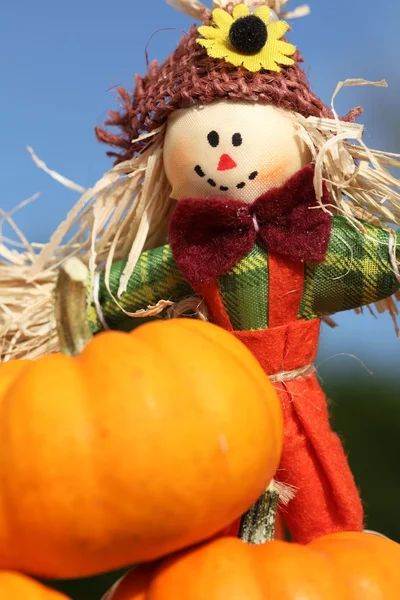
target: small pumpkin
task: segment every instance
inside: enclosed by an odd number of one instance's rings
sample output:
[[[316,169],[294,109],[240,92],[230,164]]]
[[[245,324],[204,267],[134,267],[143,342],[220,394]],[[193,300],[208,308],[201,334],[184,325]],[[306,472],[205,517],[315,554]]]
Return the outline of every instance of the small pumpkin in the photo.
[[[68,600],[66,596],[56,591],[46,587],[40,583],[24,575],[18,573],[7,571],[0,571],[0,596],[1,600]]]
[[[0,366],[0,566],[45,577],[68,578],[92,575],[138,562],[151,560],[210,537],[239,517],[262,493],[275,473],[280,457],[283,427],[280,405],[272,385],[251,353],[230,334],[211,324],[188,319],[148,323],[131,333],[109,332],[97,335],[77,357],[53,354],[35,361],[9,362]]]
[[[382,600],[398,600],[400,589],[400,545],[379,536],[361,533],[336,533],[319,539],[305,546],[279,541],[275,541],[260,545],[245,544],[236,538],[222,538],[179,553],[160,562],[141,566],[119,581],[102,600],[173,600],[180,598],[187,600],[240,600]]]

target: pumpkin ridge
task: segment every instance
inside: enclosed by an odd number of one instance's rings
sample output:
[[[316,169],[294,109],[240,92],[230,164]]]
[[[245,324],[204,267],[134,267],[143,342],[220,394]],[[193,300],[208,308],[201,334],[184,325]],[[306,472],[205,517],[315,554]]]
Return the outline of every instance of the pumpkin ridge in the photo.
[[[238,357],[237,354],[232,351],[232,347],[227,345],[219,344],[222,347],[223,351],[229,353],[230,357],[233,358],[240,368],[244,368],[250,380],[254,383],[256,388],[261,392],[264,386],[261,380],[267,378],[258,361],[247,349],[242,343],[232,336],[236,343],[236,347],[242,347],[245,351],[249,353],[249,359],[251,359],[254,364],[251,368]],[[280,448],[283,440],[283,422],[279,419],[279,425],[282,424],[282,427],[278,438],[276,427],[272,428],[272,433],[274,436],[274,448]],[[191,326],[194,320],[186,319],[182,319],[184,322],[183,327],[189,330],[193,328]],[[200,335],[209,341],[215,343],[215,340],[203,330],[201,330]],[[268,377],[268,380],[274,389],[275,386]],[[278,419],[276,419],[275,426],[278,426]],[[219,326],[213,325],[216,329]],[[280,456],[280,450],[279,452],[279,458]]]
[[[229,598],[240,600],[320,600],[398,600],[400,585],[400,545],[384,539],[379,543],[371,539],[371,534],[355,532],[351,538],[341,537],[341,533],[331,534],[307,545],[276,541],[258,545],[248,545],[235,538],[221,538],[203,543],[175,554],[155,564],[153,574],[147,564],[147,580],[141,572],[141,566],[127,574],[106,599],[111,600],[161,600],[180,598],[187,600],[225,600]],[[335,560],[330,555],[331,548],[335,549]]]

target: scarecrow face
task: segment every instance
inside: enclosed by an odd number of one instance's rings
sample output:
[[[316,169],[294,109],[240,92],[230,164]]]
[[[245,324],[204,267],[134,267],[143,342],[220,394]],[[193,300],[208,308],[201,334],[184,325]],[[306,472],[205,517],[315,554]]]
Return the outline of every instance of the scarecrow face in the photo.
[[[196,107],[176,111],[169,118],[165,140],[164,163],[167,176],[172,187],[172,198],[178,200],[187,197],[230,197],[250,203],[271,188],[282,185],[296,172],[311,161],[311,154],[297,134],[289,112],[270,106],[244,102],[221,101],[202,107]]]

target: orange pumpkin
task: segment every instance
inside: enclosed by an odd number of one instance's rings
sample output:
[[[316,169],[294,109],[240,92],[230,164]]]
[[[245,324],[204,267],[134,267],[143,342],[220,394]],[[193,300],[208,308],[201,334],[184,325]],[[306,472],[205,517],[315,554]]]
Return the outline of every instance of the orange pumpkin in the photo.
[[[18,573],[6,571],[0,571],[0,596],[1,600],[68,600],[66,596],[56,591],[46,587],[38,582]]]
[[[283,425],[279,401],[271,384],[250,352],[230,334],[211,324],[192,320],[156,321],[140,327],[132,333],[107,332],[95,337],[77,358],[55,354],[33,361],[0,364],[0,478],[0,567],[20,570],[40,576],[62,578],[88,576],[138,562],[151,560],[208,538],[240,516],[262,493],[275,473],[280,458]]]
[[[339,533],[323,537],[305,546],[279,541],[270,542],[259,546],[246,544],[235,538],[223,538],[177,554],[163,561],[139,567],[115,585],[102,600],[173,600],[180,598],[187,600],[301,600],[376,600],[398,600],[400,592],[400,545],[378,536],[360,533]]]

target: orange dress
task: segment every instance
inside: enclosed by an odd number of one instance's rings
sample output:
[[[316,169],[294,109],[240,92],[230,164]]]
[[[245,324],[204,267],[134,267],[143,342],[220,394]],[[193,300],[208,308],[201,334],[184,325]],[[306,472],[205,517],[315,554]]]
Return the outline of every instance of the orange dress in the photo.
[[[246,331],[234,331],[224,307],[215,283],[206,285],[202,291],[214,322],[228,330],[244,343],[257,358],[265,371],[272,379],[281,401],[285,423],[283,452],[276,478],[279,482],[295,486],[295,496],[285,509],[283,517],[295,542],[306,543],[322,535],[339,531],[363,531],[363,512],[360,498],[339,437],[331,430],[325,394],[321,388],[312,365],[317,354],[320,325],[320,319],[306,321],[298,319],[299,308],[303,292],[304,274],[304,263],[270,253],[269,259],[269,328],[264,330]]]

